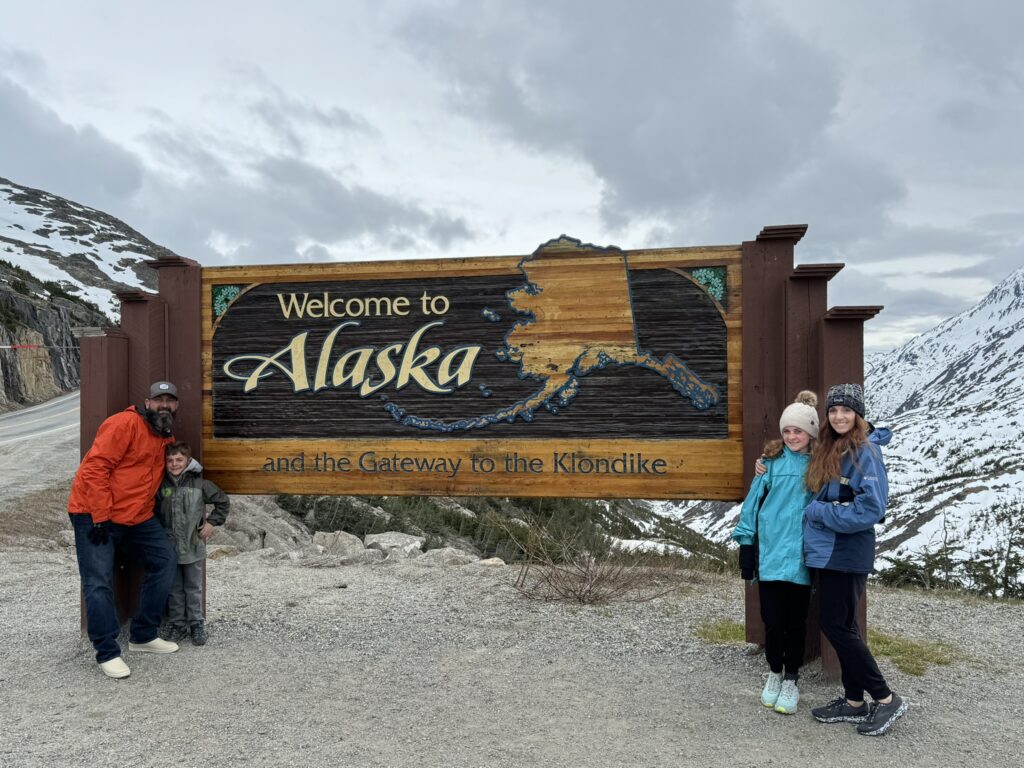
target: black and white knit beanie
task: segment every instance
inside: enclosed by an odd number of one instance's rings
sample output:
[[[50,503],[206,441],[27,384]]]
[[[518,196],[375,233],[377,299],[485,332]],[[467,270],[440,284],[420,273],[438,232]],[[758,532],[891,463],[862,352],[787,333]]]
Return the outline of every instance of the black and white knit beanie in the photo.
[[[854,411],[863,418],[865,417],[864,395],[863,388],[860,384],[852,383],[847,383],[834,386],[829,389],[826,400],[826,409],[839,405],[846,406]]]
[[[797,395],[794,403],[790,404],[782,413],[779,424],[780,433],[787,427],[798,427],[815,439],[819,437],[819,418],[816,408],[818,401],[816,394],[808,390],[804,390]]]

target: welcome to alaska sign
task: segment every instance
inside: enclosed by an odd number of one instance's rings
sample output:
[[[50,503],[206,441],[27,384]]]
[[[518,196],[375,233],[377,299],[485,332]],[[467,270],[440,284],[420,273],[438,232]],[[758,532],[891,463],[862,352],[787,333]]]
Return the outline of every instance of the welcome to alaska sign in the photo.
[[[741,322],[741,247],[735,246],[625,251],[586,245],[563,236],[540,247],[531,256],[202,269],[203,460],[208,476],[230,492],[422,494],[730,499],[742,497]]]

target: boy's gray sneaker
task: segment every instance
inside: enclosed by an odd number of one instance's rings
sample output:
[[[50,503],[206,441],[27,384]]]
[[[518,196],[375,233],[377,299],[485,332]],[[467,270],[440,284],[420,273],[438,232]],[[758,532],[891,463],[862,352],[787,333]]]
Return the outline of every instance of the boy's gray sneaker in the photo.
[[[174,625],[169,628],[164,636],[164,639],[176,643],[180,643],[188,637],[189,633],[187,628],[183,626]]]
[[[190,630],[192,643],[196,646],[201,646],[206,644],[207,640],[207,634],[203,623],[192,624]]]
[[[872,702],[868,716],[857,727],[858,734],[873,736],[881,736],[889,730],[898,718],[902,717],[907,712],[907,704],[897,694],[892,694],[892,700],[887,704],[882,704],[878,702]]]
[[[822,706],[812,709],[812,714],[817,721],[824,723],[851,722],[862,723],[867,719],[869,710],[868,706],[863,704],[859,707],[850,706],[845,697],[839,697]]]

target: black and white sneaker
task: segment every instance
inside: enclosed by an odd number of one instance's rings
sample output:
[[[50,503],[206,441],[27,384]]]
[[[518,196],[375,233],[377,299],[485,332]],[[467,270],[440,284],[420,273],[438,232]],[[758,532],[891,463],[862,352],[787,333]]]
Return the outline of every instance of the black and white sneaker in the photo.
[[[887,704],[882,704],[878,702],[872,702],[867,718],[856,727],[859,734],[873,736],[881,736],[889,730],[898,718],[902,717],[907,711],[907,704],[897,695],[893,693],[891,701]]]
[[[187,627],[179,625],[172,625],[167,630],[165,634],[161,635],[165,640],[176,643],[180,643],[190,635]]]
[[[863,704],[859,707],[852,707],[844,696],[833,700],[823,706],[812,709],[812,714],[817,721],[824,723],[851,722],[862,723],[867,719],[869,712],[869,707]]]
[[[199,623],[192,624],[189,631],[190,633],[192,644],[196,646],[202,646],[206,644],[207,640],[207,633],[203,622],[197,622]]]

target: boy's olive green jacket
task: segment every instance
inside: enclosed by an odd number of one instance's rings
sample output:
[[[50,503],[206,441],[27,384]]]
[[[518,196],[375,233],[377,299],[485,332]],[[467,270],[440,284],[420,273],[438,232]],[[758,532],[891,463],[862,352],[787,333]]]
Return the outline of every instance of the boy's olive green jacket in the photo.
[[[215,526],[223,525],[229,511],[230,503],[227,495],[213,483],[202,478],[202,466],[194,457],[183,472],[176,478],[166,472],[157,493],[156,515],[174,542],[179,564],[190,564],[206,558],[206,544],[197,534],[205,517],[207,522]],[[214,508],[207,517],[205,512],[207,504],[212,504]]]

